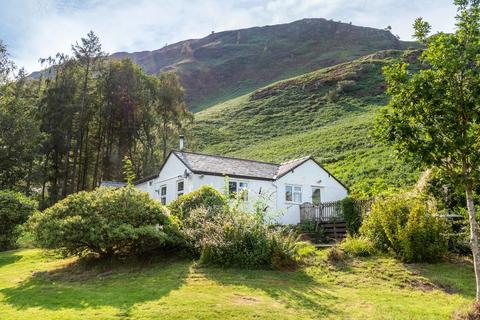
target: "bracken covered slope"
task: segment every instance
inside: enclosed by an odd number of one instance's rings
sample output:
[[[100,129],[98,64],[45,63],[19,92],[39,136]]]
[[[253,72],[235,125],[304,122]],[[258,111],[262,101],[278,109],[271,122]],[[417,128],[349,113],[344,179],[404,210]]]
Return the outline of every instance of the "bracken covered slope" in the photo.
[[[214,106],[196,114],[196,119],[192,131],[197,149],[214,154],[224,154],[261,160],[278,162],[311,154],[348,186],[355,195],[369,196],[388,189],[408,186],[414,183],[418,175],[417,171],[397,158],[389,147],[380,144],[371,137],[376,111],[387,103],[388,99],[385,93],[386,86],[382,73],[382,67],[393,62],[402,60],[415,61],[418,51],[388,50],[369,55],[353,61],[322,69],[297,77],[278,82],[245,95]]]

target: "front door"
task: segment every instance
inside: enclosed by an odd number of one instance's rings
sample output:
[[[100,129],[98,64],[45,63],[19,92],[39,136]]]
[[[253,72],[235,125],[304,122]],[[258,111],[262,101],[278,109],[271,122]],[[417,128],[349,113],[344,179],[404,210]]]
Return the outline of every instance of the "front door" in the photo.
[[[312,204],[316,206],[318,206],[321,202],[321,189],[318,187],[313,187],[312,190]]]

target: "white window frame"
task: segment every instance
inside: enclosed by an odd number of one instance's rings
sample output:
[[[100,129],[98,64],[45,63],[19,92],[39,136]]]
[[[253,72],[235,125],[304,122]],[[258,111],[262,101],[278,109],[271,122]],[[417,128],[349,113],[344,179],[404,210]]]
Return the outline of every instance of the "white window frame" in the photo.
[[[176,183],[176,194],[177,198],[184,194],[185,192],[185,180],[181,179],[183,180],[177,180]],[[183,189],[181,190],[179,190],[179,184],[182,183],[183,183]]]
[[[286,203],[301,204],[303,199],[303,187],[300,185],[289,184],[285,184],[285,194],[284,192],[285,201]],[[291,188],[291,200],[288,200],[287,197],[287,189],[290,188]],[[295,194],[300,195],[300,201],[295,201]]]
[[[230,198],[237,198],[240,190],[245,190],[245,192],[242,192],[242,197],[240,200],[244,201],[248,201],[249,196],[248,181],[240,180],[229,180],[228,183],[228,193]],[[236,186],[235,196],[230,191],[230,183],[234,183]],[[243,184],[243,187],[239,186]]]
[[[167,195],[168,189],[167,191],[167,186],[166,184],[159,186],[159,190],[160,202],[164,205],[166,205],[167,201]],[[162,191],[164,188],[165,192],[163,195]]]

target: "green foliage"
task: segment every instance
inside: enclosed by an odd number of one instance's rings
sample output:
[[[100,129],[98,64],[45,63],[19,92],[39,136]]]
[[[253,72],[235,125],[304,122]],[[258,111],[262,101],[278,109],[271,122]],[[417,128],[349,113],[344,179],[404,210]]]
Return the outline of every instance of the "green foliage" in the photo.
[[[400,239],[401,241],[401,250],[402,260],[409,262],[433,262],[437,261],[446,253],[448,246],[446,235],[448,228],[443,219],[433,216],[422,207],[416,206],[412,208],[406,225],[402,231]]]
[[[136,176],[133,166],[132,162],[126,155],[123,160],[123,172],[125,179],[127,182],[127,184],[132,185],[134,180],[135,180]]]
[[[476,279],[480,279],[480,248],[478,242],[478,225],[473,193],[480,185],[478,178],[480,174],[479,124],[480,114],[480,59],[480,2],[476,0],[459,0],[454,2],[457,7],[456,30],[451,33],[438,33],[429,37],[430,25],[421,19],[417,19],[414,24],[415,34],[426,46],[420,58],[425,67],[413,73],[408,64],[398,63],[384,69],[384,73],[388,84],[387,92],[391,97],[389,104],[377,121],[377,131],[380,138],[389,143],[404,157],[420,167],[436,167],[443,171],[454,185],[465,191],[471,229],[471,245],[476,274]],[[477,299],[480,299],[480,282],[477,280]]]
[[[397,195],[385,199],[377,200],[374,204],[371,211],[360,229],[360,233],[368,239],[373,244],[376,249],[386,252],[388,251],[393,253],[405,262],[431,262],[439,260],[447,251],[447,237],[448,227],[444,219],[434,215],[428,207],[425,199],[417,196]]]
[[[20,233],[20,226],[27,221],[30,216],[37,210],[37,203],[20,193],[7,190],[0,190],[0,251],[9,249],[13,247]]]
[[[200,262],[204,264],[210,264],[228,267],[259,268],[295,269],[300,264],[304,257],[310,255],[310,250],[303,245],[298,245],[298,236],[285,228],[272,226],[261,222],[252,215],[244,212],[226,210],[213,215],[207,209],[202,208],[191,211],[184,221],[183,232],[190,251],[200,258]]]
[[[50,249],[57,249],[66,254],[82,255],[92,252],[102,256],[107,256],[140,253],[153,249],[170,246],[179,241],[177,224],[174,218],[169,215],[167,209],[144,193],[131,186],[121,188],[98,188],[90,192],[81,192],[71,195],[44,211],[33,216],[30,222],[36,242],[43,248]]]
[[[340,248],[347,254],[351,256],[358,257],[366,257],[374,255],[376,251],[373,245],[367,238],[359,236],[357,237],[348,236],[346,239],[344,239],[340,245]]]
[[[311,154],[318,160],[333,174],[349,186],[351,193],[357,197],[366,198],[379,193],[386,189],[404,187],[415,183],[418,173],[412,166],[395,158],[391,149],[372,139],[370,132],[374,127],[373,114],[382,106],[387,103],[382,67],[396,61],[411,60],[416,52],[385,51],[347,63],[316,71],[262,88],[250,94],[217,105],[196,114],[192,131],[200,150],[210,153],[223,154],[266,161],[279,162]],[[341,92],[333,103],[326,96],[330,90],[336,90],[338,82],[342,87],[346,85],[349,89]]]
[[[227,200],[226,197],[213,187],[206,185],[194,191],[183,195],[168,205],[168,209],[170,210],[171,214],[181,219],[186,219],[192,210],[199,208],[205,208],[212,214],[224,210],[227,204]]]
[[[457,18],[457,30],[451,34],[439,33],[426,38],[430,29],[429,24],[420,19],[415,22],[417,36],[428,45],[419,58],[425,66],[416,72],[412,72],[410,65],[405,63],[399,63],[383,68],[388,85],[387,93],[391,96],[388,107],[384,109],[377,121],[377,135],[383,140],[391,144],[401,155],[419,166],[428,167],[438,167],[461,191],[468,191],[470,198],[473,191],[478,185],[480,154],[478,147],[480,131],[478,124],[480,113],[478,106],[480,99],[480,63],[478,59],[480,52],[480,3],[476,1],[462,1]]]
[[[357,234],[361,225],[361,220],[362,218],[360,214],[356,209],[355,205],[355,201],[352,197],[347,197],[341,201],[343,215],[346,225],[347,233],[352,236]]]
[[[467,215],[465,211],[464,217],[459,218],[457,217],[451,218],[450,222],[451,224],[451,229],[448,234],[448,251],[460,255],[466,256],[470,256],[472,252],[470,244],[470,237],[469,222],[466,217]]]
[[[0,143],[0,189],[15,189],[29,194],[37,191],[42,198],[41,204],[43,208],[75,192],[94,189],[104,180],[123,181],[122,160],[127,156],[131,163],[126,179],[132,181],[134,174],[140,177],[148,176],[158,169],[158,165],[177,140],[178,134],[192,118],[185,105],[183,89],[177,75],[168,73],[150,76],[130,59],[107,59],[98,38],[92,31],[72,46],[72,55],[58,53],[54,58],[41,59],[42,71],[29,78],[22,69],[12,76],[5,47],[0,42]],[[5,78],[5,74],[10,74],[10,78]]]
[[[38,96],[38,86],[27,78],[27,74],[19,73],[14,81],[1,85],[1,73],[0,77],[0,185],[0,189],[13,189],[29,194],[32,190],[32,186],[40,183],[45,173],[41,171],[40,160],[42,143],[44,138],[40,131],[39,112],[37,94]]]
[[[298,227],[299,227],[300,231],[305,232],[315,232],[317,227],[315,221],[313,220],[305,220],[301,222],[300,223]]]

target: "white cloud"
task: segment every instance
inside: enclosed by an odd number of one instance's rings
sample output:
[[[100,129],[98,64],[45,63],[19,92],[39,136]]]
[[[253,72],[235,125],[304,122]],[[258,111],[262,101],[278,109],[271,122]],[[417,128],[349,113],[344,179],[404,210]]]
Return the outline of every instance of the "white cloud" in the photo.
[[[118,51],[137,51],[158,49],[166,43],[171,43],[186,39],[206,36],[213,30],[217,31],[288,22],[309,17],[320,17],[348,22],[358,25],[384,28],[388,25],[392,25],[392,32],[407,40],[412,33],[411,24],[416,17],[422,16],[432,23],[434,30],[452,31],[455,10],[450,0],[425,0],[419,1],[397,0],[269,0],[260,1],[252,0],[231,1],[213,0],[194,1],[182,0],[134,0],[84,0],[0,0],[0,38],[6,41],[16,62],[31,71],[39,69],[38,58],[69,51],[71,43],[77,41],[90,30],[94,30],[99,36],[106,51],[112,53]]]

